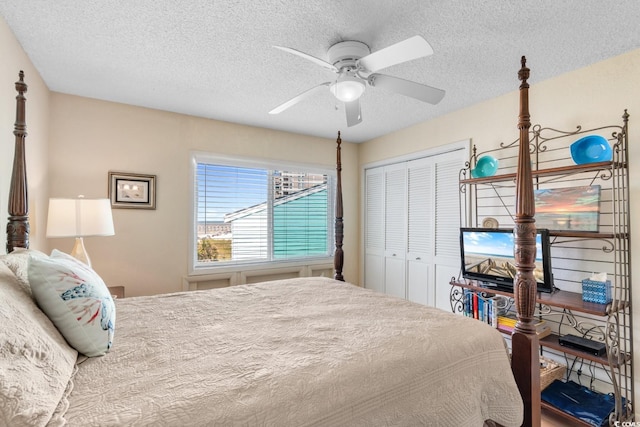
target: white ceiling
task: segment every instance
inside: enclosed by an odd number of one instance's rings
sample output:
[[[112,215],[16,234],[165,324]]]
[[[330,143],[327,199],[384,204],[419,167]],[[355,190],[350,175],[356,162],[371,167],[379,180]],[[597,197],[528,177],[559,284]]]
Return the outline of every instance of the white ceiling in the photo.
[[[531,71],[531,84],[640,47],[640,0],[533,0],[529,1],[481,0],[432,1],[422,0],[233,0],[133,0],[1,0],[0,12],[50,89],[54,91],[255,126],[331,138],[341,129],[344,141],[362,142],[517,89],[520,57],[526,54]],[[421,35],[434,47],[434,55],[391,67],[381,72],[447,90],[444,100],[435,106],[369,86],[362,98],[363,122],[347,129],[343,108],[327,90],[320,92],[278,115],[267,114],[272,108],[335,75],[316,64],[272,47],[278,45],[293,48],[325,60],[328,47],[342,40],[359,40],[375,51],[415,35]]]

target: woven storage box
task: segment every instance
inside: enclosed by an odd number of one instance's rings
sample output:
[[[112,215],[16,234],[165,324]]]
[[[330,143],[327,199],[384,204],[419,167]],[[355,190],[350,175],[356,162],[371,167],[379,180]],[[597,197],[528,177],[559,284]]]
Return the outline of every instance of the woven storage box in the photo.
[[[540,359],[541,364],[540,371],[540,389],[543,390],[548,386],[556,379],[561,379],[564,377],[566,370],[566,366],[562,365],[555,361],[546,358],[541,356]]]

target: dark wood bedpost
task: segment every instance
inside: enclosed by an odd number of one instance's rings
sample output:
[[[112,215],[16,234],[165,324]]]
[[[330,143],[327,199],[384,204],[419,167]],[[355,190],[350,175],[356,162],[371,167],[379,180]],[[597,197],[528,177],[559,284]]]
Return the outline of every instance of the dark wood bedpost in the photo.
[[[529,148],[529,135],[530,121],[528,97],[528,85],[529,70],[526,66],[526,60],[523,55],[518,76],[522,82],[520,86],[520,109],[518,127],[520,132],[518,161],[516,179],[516,211],[514,232],[515,242],[514,253],[517,272],[514,281],[514,294],[518,320],[512,335],[512,370],[524,402],[524,427],[539,427],[541,422],[540,406],[541,402],[540,391],[539,343],[537,338],[534,318],[536,301],[537,287],[534,275],[536,248],[535,205]]]
[[[11,252],[16,247],[29,248],[28,197],[25,155],[25,139],[27,135],[26,129],[25,106],[26,98],[24,94],[27,90],[27,86],[24,82],[24,73],[21,69],[19,73],[19,81],[15,82],[15,87],[18,94],[16,97],[16,119],[14,127],[15,142],[14,159],[10,187],[8,207],[7,241],[6,251]]]
[[[341,141],[340,132],[339,130],[337,140],[337,156],[336,165],[337,177],[335,207],[335,242],[334,265],[335,272],[334,277],[335,280],[344,281],[342,273],[344,261],[343,247],[343,202],[341,176]]]

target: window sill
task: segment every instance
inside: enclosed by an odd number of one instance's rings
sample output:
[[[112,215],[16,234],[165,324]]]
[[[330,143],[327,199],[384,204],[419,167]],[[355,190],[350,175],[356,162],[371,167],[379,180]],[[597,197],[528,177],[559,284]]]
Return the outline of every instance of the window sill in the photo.
[[[318,276],[333,277],[333,257],[327,257],[317,258],[293,261],[238,264],[231,266],[222,266],[214,268],[197,268],[187,276],[183,278],[183,291],[222,287],[288,278]]]

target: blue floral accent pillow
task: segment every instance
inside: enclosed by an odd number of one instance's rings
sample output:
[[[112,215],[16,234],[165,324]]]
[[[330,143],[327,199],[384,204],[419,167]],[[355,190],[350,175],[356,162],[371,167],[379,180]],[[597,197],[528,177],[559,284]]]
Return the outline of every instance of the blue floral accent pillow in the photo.
[[[116,315],[114,302],[106,285],[97,273],[84,263],[64,253],[54,249],[49,258],[31,257],[29,262],[28,276],[33,296],[39,306],[55,325],[71,346],[84,355],[91,357],[104,355],[112,346]]]

